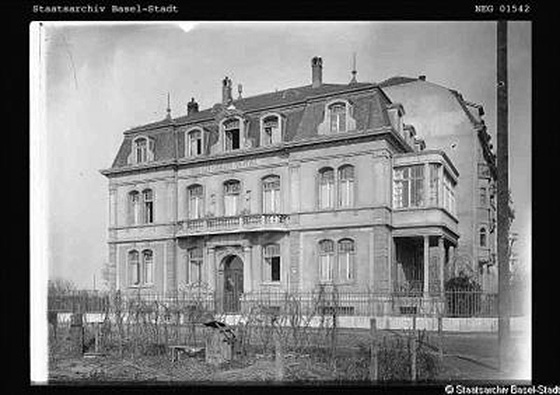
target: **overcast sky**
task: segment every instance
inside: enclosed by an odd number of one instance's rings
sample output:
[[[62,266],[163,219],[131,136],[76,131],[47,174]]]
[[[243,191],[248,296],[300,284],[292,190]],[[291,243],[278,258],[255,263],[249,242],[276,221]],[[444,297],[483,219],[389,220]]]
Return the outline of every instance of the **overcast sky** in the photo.
[[[315,55],[323,57],[323,81],[329,83],[348,83],[351,77],[352,53],[357,52],[358,80],[362,82],[378,82],[396,75],[415,77],[425,74],[429,81],[458,90],[466,100],[482,104],[486,110],[485,120],[496,148],[496,22],[407,22],[337,23],[275,23],[133,24],[46,24],[42,32],[46,77],[47,209],[49,275],[68,278],[81,287],[92,288],[95,273],[98,289],[101,283],[101,269],[107,258],[108,180],[98,172],[111,166],[127,128],[162,119],[165,115],[167,91],[171,96],[172,115],[185,115],[187,102],[194,96],[203,109],[220,101],[222,78],[227,75],[232,79],[237,94],[237,83],[243,84],[243,95],[247,96],[310,83],[310,59]],[[512,228],[521,235],[517,250],[525,264],[530,260],[531,212],[531,22],[509,22],[508,34],[510,118],[510,180],[517,218]]]

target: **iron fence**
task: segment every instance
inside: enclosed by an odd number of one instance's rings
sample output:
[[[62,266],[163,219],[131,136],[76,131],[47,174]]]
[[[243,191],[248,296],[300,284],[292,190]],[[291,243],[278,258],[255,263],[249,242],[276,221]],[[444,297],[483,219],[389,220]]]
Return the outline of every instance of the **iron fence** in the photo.
[[[143,308],[148,309],[155,307],[160,308],[166,313],[180,311],[184,313],[192,310],[213,312],[246,313],[255,308],[263,308],[283,314],[296,313],[306,315],[371,316],[411,316],[476,317],[498,317],[498,294],[478,291],[448,291],[442,293],[427,295],[408,293],[343,292],[337,291],[312,291],[306,292],[256,291],[242,293],[236,304],[236,309],[226,306],[227,298],[221,297],[212,291],[201,292],[145,293],[119,294],[123,310]],[[101,313],[115,310],[115,294],[81,291],[57,295],[49,295],[48,306],[49,311],[58,312]]]

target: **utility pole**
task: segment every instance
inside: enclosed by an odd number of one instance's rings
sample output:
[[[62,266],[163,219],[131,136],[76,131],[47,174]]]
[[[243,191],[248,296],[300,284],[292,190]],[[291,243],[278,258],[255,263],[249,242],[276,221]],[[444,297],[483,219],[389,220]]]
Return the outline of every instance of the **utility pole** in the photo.
[[[497,224],[498,258],[498,310],[499,314],[498,327],[499,357],[499,367],[502,372],[506,369],[507,352],[510,334],[509,311],[510,283],[509,252],[509,202],[508,141],[508,87],[507,64],[507,21],[501,20],[497,22],[497,144]]]

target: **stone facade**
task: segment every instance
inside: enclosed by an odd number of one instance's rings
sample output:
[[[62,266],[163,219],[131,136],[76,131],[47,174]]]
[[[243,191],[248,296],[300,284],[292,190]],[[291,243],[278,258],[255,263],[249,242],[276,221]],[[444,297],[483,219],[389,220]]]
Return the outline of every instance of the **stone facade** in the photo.
[[[171,118],[125,131],[123,142],[112,167],[101,172],[109,179],[110,197],[109,260],[115,271],[113,287],[129,292],[166,293],[203,286],[216,296],[224,310],[233,299],[253,293],[284,291],[309,292],[322,285],[336,284],[342,292],[374,292],[389,295],[398,288],[396,273],[404,267],[418,267],[419,278],[403,277],[403,281],[432,278],[439,282],[439,272],[449,272],[449,250],[455,246],[459,238],[457,217],[452,206],[443,205],[444,176],[452,190],[456,187],[459,174],[448,156],[440,151],[425,150],[412,128],[402,126],[402,108],[395,106],[379,86],[367,83],[335,84],[317,84],[232,101],[225,79],[222,102],[206,110],[192,109],[187,116]],[[440,247],[421,250],[422,243],[411,243],[427,261],[435,260],[436,269],[427,271],[420,268],[422,262],[411,259],[397,260],[397,250],[403,239],[425,240]],[[396,174],[411,174],[413,167],[423,178],[395,181]],[[400,187],[399,208],[395,206],[395,184]],[[429,200],[430,193],[441,199]]]

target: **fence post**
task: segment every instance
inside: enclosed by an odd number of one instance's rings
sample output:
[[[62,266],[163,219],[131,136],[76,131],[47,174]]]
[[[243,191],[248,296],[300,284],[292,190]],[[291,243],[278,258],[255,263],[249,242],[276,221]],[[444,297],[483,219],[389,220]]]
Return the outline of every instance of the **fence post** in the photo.
[[[376,319],[371,317],[370,322],[370,339],[371,343],[370,350],[370,380],[374,382],[378,381],[378,347],[377,336]]]
[[[280,333],[279,335],[280,325],[275,329],[273,324],[273,331],[275,347],[275,372],[277,381],[282,381],[284,377],[284,365],[282,349],[282,345],[280,339]]]
[[[417,342],[418,333],[415,329],[412,334],[411,345],[411,380],[416,383],[417,377],[417,348],[418,340]]]

